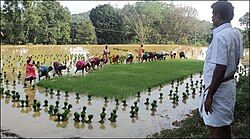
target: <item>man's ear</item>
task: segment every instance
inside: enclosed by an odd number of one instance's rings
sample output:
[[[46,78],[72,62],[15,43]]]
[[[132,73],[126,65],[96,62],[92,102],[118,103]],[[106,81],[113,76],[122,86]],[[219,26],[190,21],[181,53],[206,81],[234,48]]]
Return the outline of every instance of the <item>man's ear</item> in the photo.
[[[218,14],[217,13],[216,17],[219,21],[220,18],[220,15]]]

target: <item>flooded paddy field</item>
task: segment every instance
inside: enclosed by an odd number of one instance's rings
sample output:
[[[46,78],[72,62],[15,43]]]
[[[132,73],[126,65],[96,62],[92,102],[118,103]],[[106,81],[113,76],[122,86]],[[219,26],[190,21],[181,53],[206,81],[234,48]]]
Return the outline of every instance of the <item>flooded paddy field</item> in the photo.
[[[26,57],[32,54],[35,61],[40,61],[45,64],[49,65],[52,61],[57,60],[66,63],[70,70],[62,72],[64,75],[68,74],[72,75],[75,70],[74,65],[75,58],[73,54],[79,55],[77,53],[89,52],[90,54],[101,53],[104,47],[96,46],[93,50],[89,47],[81,46],[55,46],[47,47],[40,46],[35,48],[30,46],[7,47],[1,46],[1,86],[5,91],[10,90],[10,96],[5,93],[1,93],[1,130],[8,130],[22,137],[144,137],[159,132],[165,128],[173,128],[177,122],[191,115],[191,111],[198,107],[200,94],[204,88],[202,78],[202,74],[199,73],[191,75],[184,79],[175,80],[170,84],[163,85],[143,92],[136,96],[127,100],[127,106],[124,106],[120,99],[117,104],[116,100],[110,99],[106,103],[104,98],[93,97],[89,101],[88,96],[79,94],[80,98],[76,99],[74,92],[70,92],[69,96],[65,96],[65,92],[63,90],[58,94],[57,90],[53,90],[53,93],[49,90],[35,86],[35,88],[31,87],[24,88],[24,76]],[[59,113],[64,113],[64,102],[73,105],[68,115],[68,120],[57,122],[57,115],[49,114],[49,107],[51,105],[56,105],[57,101],[59,102],[58,107]],[[88,115],[94,115],[92,122],[75,122],[74,112],[82,113],[84,105],[86,108],[86,119],[88,119]],[[243,75],[247,73],[249,64],[240,65],[238,72]],[[127,51],[122,50],[135,51],[137,47],[130,48],[130,46],[119,47],[122,51],[116,51],[124,55]],[[131,106],[138,106],[139,110],[135,116],[131,118]],[[41,103],[40,110],[34,111],[33,104],[35,99]],[[116,122],[111,122],[109,119],[112,111],[116,109]],[[202,58],[201,48],[197,48],[195,51],[197,55],[193,55],[195,59]],[[104,123],[100,123],[102,108],[105,108],[106,117],[104,119]],[[25,100],[28,95],[28,106],[22,107],[20,100]],[[157,51],[163,50],[168,51],[178,47],[169,48],[161,46],[161,49],[157,47]],[[17,91],[20,96],[19,100],[13,98],[13,92],[15,95]],[[155,99],[157,107],[153,106],[152,103]],[[116,46],[110,46],[111,53]],[[148,46],[148,51],[156,49]],[[43,106],[46,99],[49,105]],[[145,104],[147,97],[149,104]],[[6,80],[10,81],[7,84]],[[75,75],[80,75],[80,71],[79,73]],[[178,95],[178,101],[176,98]]]

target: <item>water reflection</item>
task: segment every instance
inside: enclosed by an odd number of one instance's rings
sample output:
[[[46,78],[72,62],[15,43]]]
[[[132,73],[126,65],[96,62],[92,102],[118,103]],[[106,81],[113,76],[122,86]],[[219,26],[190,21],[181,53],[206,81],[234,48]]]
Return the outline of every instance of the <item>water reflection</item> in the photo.
[[[112,128],[116,128],[117,126],[115,122],[111,122],[110,125]]]
[[[80,124],[81,123],[74,123],[74,127],[77,129],[79,129],[81,127]]]
[[[91,123],[89,124],[88,125],[88,129],[93,129],[93,125]]]
[[[39,111],[35,112],[34,112],[32,116],[35,118],[40,117],[41,116],[41,112]]]
[[[106,128],[104,123],[100,123],[100,129],[105,129]]]

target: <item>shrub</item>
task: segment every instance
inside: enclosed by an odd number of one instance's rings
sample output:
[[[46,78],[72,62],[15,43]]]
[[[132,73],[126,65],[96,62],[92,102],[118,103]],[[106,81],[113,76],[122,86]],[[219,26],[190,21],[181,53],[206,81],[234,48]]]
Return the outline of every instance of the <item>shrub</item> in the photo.
[[[176,44],[172,41],[167,41],[167,44],[169,45],[173,45]]]
[[[249,101],[250,101],[249,94],[249,75],[245,76],[242,76],[240,77],[238,82],[237,83],[237,92],[236,96],[235,115],[235,120],[232,124],[232,131],[235,137],[240,138],[248,138],[250,137],[249,126],[249,112],[250,108]]]

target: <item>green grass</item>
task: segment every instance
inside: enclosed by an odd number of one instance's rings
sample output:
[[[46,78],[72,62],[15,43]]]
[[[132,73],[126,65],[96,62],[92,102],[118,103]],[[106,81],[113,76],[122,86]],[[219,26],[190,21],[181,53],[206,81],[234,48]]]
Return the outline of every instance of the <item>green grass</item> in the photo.
[[[249,74],[248,76],[242,77],[241,77],[237,83],[236,103],[235,108],[235,120],[231,125],[231,130],[234,138],[250,138],[249,125],[249,111],[250,107],[249,102],[250,102],[249,93]],[[149,136],[147,137],[154,138],[209,138],[209,132],[205,125],[204,124],[201,118],[199,117],[198,110],[196,109],[193,116],[185,119],[180,122],[180,126],[178,128],[162,130],[160,133],[157,133]]]
[[[75,92],[94,95],[92,96],[102,97],[106,96],[110,98],[117,98],[119,99],[128,98],[135,95],[139,91],[145,91],[149,87],[154,87],[159,86],[160,83],[164,84],[176,79],[185,77],[193,73],[196,73],[202,71],[203,61],[182,59],[184,60],[171,60],[151,62],[144,63],[124,64],[107,65],[101,69],[95,71],[85,77],[81,76],[64,76],[46,80],[43,80],[38,83],[39,86],[57,89],[60,90],[67,90],[70,92]]]
[[[152,135],[151,135],[147,137],[154,138],[209,138],[209,132],[199,115],[198,113],[198,109],[197,109],[193,111],[193,113],[194,115],[181,121],[180,120],[180,124],[178,128],[171,129],[167,129],[163,130],[159,133],[156,133]]]

